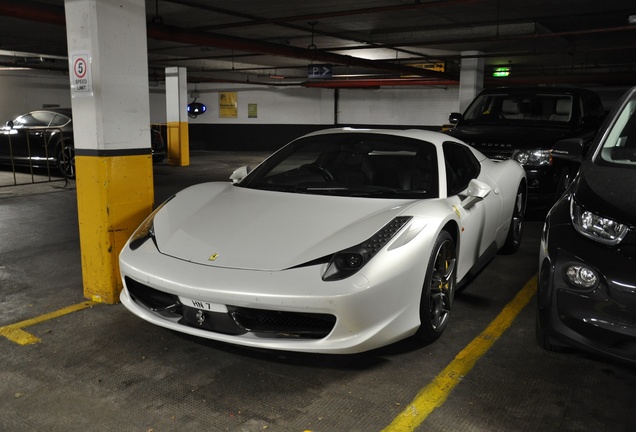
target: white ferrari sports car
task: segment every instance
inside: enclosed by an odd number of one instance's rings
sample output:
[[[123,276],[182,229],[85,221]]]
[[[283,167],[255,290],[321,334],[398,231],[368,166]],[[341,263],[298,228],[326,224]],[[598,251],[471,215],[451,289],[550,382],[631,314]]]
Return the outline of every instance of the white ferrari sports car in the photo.
[[[370,350],[413,336],[424,345],[437,339],[448,325],[455,292],[498,251],[514,252],[520,245],[527,193],[525,171],[515,160],[494,161],[459,140],[440,133],[420,130],[369,130],[343,128],[319,131],[290,142],[251,171],[246,166],[235,171],[228,182],[199,183],[178,193],[159,206],[134,233],[120,254],[120,268],[124,286],[120,300],[132,313],[154,324],[200,337],[247,346],[290,351],[346,354]]]

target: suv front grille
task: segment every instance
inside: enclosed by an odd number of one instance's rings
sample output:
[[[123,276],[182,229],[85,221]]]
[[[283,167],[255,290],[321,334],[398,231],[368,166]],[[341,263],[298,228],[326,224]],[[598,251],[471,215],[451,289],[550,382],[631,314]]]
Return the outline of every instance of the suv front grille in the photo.
[[[478,150],[491,159],[506,160],[511,158],[514,150],[512,144],[500,143],[490,143],[470,142],[469,144]]]

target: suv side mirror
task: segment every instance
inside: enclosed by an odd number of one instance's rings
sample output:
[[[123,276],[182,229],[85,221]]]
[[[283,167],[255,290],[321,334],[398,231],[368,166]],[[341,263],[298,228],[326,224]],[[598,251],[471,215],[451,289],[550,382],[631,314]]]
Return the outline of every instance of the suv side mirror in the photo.
[[[6,125],[9,129],[13,129],[14,125],[14,122],[10,120],[10,121],[7,122]]]
[[[569,138],[557,142],[554,146],[551,152],[553,157],[565,160],[572,161],[581,161],[583,156],[585,140],[581,138]]]
[[[457,112],[451,112],[449,116],[449,122],[452,124],[457,124],[462,117],[462,114]]]

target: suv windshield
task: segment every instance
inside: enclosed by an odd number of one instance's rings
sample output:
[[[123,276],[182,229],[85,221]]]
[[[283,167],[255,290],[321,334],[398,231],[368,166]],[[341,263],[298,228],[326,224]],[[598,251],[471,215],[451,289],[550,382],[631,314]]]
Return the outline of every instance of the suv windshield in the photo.
[[[386,198],[437,198],[439,194],[436,147],[431,143],[419,140],[386,134],[357,133],[332,133],[312,136],[299,139],[286,146],[269,158],[241,182],[238,186],[260,189],[286,192]]]
[[[601,160],[607,164],[636,167],[636,88],[626,98],[614,117],[614,120],[604,135],[600,146],[597,151],[595,160]]]
[[[575,112],[572,96],[567,94],[533,94],[529,93],[523,94],[503,93],[499,94],[482,94],[469,107],[463,119],[464,123],[499,123],[503,121],[520,122],[548,122],[558,124],[566,124],[572,119]]]

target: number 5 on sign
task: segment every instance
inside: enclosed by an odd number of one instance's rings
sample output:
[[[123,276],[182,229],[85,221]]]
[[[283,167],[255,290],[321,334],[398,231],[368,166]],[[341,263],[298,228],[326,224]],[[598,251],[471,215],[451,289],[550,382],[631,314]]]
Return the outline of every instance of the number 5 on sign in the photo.
[[[93,90],[91,74],[91,58],[89,52],[76,52],[71,55],[69,68],[71,72],[70,76],[72,97],[89,96],[93,96]]]

